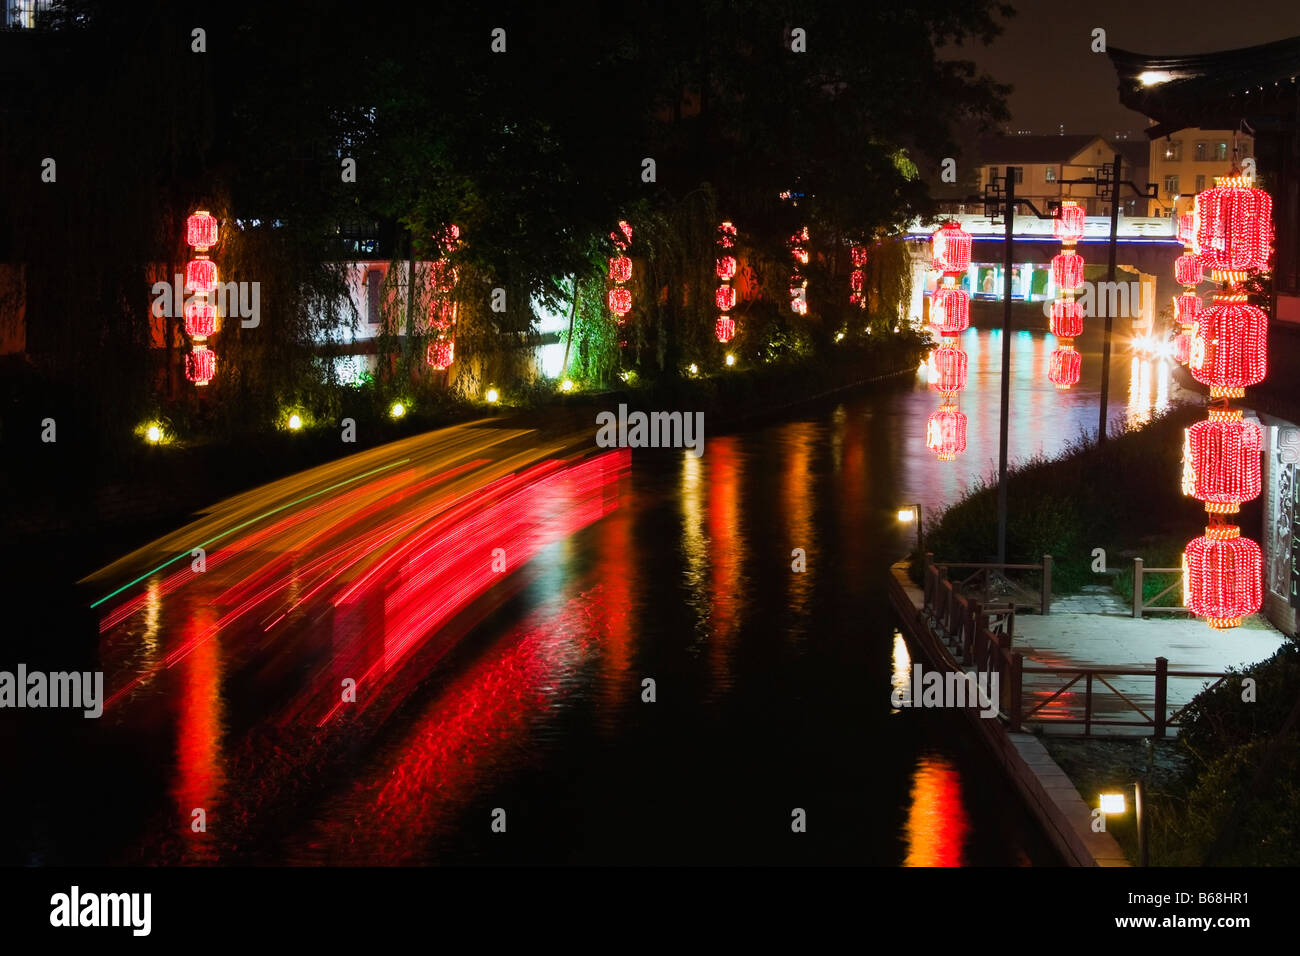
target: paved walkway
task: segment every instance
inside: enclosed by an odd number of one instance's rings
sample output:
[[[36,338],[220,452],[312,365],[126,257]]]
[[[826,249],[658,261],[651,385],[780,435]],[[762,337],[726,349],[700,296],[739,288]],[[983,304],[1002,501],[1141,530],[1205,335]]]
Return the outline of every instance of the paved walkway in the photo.
[[[1092,587],[1080,595],[1054,601],[1049,616],[1019,615],[1015,621],[1014,648],[1024,654],[1026,668],[1033,664],[1063,668],[1092,666],[1150,671],[1153,676],[1105,677],[1114,690],[1093,678],[1093,717],[1105,720],[1142,720],[1141,716],[1118,695],[1122,694],[1149,715],[1153,714],[1155,657],[1167,657],[1170,671],[1222,672],[1229,667],[1243,667],[1266,659],[1289,640],[1259,615],[1251,615],[1240,628],[1217,632],[1200,620],[1181,616],[1134,619],[1124,603],[1106,587]],[[1081,679],[1037,713],[1035,718],[1083,719],[1085,706],[1085,680]],[[1028,698],[1045,701],[1075,675],[1024,674],[1027,713],[1034,705]],[[1175,713],[1214,679],[1169,677],[1168,683],[1168,714]],[[1093,730],[1109,734],[1150,735],[1150,728],[1104,726]],[[1044,724],[1046,732],[1082,733],[1082,724]]]

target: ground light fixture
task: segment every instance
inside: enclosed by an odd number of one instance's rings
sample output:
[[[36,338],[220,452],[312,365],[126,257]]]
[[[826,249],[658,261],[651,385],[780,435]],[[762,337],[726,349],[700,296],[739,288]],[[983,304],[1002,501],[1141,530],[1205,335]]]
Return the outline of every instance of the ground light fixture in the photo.
[[[845,337],[845,333],[841,331],[837,333],[835,337],[835,341],[838,342],[842,341]]]
[[[1132,784],[1134,795],[1133,803],[1138,846],[1138,866],[1149,867],[1149,842],[1147,830],[1147,821],[1143,811],[1143,787],[1139,780]],[[1127,812],[1125,788],[1118,788],[1099,795],[1099,809],[1105,816],[1120,816]]]
[[[146,440],[150,443],[156,444],[162,441],[163,433],[161,426],[156,423],[152,423],[147,426],[145,434]]]
[[[289,416],[287,423],[288,428],[295,431],[301,429],[303,423],[301,417],[296,413],[294,413]]]
[[[390,408],[390,416],[395,419],[400,418],[405,414],[406,408],[402,402],[398,401],[399,402],[394,402]]]
[[[571,379],[566,378],[560,383],[560,391],[567,393],[572,392],[575,386],[574,383]]]
[[[697,363],[691,363],[688,370],[691,375],[697,375],[699,370]]]
[[[905,524],[915,522],[916,526],[916,531],[918,551],[922,551],[922,528],[921,505],[917,503],[898,508],[897,519],[900,523]]]
[[[495,404],[499,401],[500,395],[499,390],[493,387],[487,389],[484,396],[486,402],[490,404]]]
[[[724,359],[726,366],[730,367],[734,366],[736,362],[736,358],[734,354],[735,353],[727,352]]]

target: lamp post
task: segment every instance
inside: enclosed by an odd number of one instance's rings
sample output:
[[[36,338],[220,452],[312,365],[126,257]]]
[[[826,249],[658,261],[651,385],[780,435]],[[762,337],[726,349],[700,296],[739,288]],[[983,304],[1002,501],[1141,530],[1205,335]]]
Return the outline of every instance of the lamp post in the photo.
[[[916,534],[918,551],[923,554],[922,531],[922,513],[920,503],[916,503],[907,507],[899,509],[897,513],[898,521],[903,524],[915,521],[916,526]]]
[[[1147,830],[1147,819],[1144,813],[1144,793],[1141,781],[1133,782],[1135,823],[1137,833],[1138,855],[1138,866],[1149,867],[1149,836]],[[1099,808],[1104,815],[1120,815],[1126,812],[1124,791],[1104,793],[1100,795]]]

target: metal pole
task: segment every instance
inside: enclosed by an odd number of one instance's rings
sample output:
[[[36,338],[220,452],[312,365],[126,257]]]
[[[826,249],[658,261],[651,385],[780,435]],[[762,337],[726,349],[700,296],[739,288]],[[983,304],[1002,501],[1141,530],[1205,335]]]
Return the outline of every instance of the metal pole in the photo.
[[[1008,167],[1005,180],[1005,205],[1003,308],[1000,406],[997,564],[1006,564],[1007,494],[1010,357],[1011,351],[1011,311],[1014,221],[1016,206],[1014,198],[1015,175],[1018,167]]]
[[[1116,278],[1117,262],[1117,238],[1122,154],[1115,153],[1110,184],[1111,216],[1109,244],[1107,282],[1113,284]],[[1104,443],[1107,437],[1108,397],[1112,327],[1111,309],[1103,306],[1105,312],[1104,337],[1102,357],[1102,374],[1099,419],[1099,443]],[[1097,294],[1093,301],[1099,303],[1105,301]],[[1109,301],[1115,301],[1116,296],[1108,296]]]
[[[1149,867],[1149,843],[1143,804],[1143,789],[1142,784],[1139,780],[1135,785],[1135,819],[1137,835],[1139,866]]]
[[[922,516],[921,505],[919,502],[915,505],[916,509],[917,537],[918,552],[924,554],[922,538]]]

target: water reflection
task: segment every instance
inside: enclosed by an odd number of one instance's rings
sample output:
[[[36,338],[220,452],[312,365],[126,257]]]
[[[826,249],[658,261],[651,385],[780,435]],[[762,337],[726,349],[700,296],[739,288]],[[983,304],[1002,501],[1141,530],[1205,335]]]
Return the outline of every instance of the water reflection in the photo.
[[[963,800],[960,774],[952,762],[943,756],[928,754],[921,757],[913,774],[909,806],[905,828],[907,852],[903,865],[910,867],[933,866],[962,866],[964,861],[964,844],[970,825]]]

